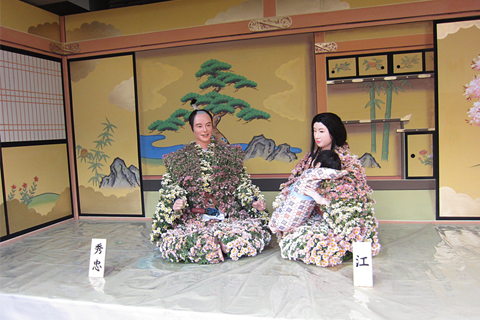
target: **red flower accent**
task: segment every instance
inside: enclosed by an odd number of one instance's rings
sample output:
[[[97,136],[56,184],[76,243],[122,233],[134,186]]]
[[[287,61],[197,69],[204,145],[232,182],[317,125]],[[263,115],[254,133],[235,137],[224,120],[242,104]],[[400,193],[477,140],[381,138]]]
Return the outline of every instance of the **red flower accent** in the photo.
[[[21,186],[24,188],[27,188],[27,183],[25,183]]]
[[[35,183],[36,181],[37,183],[39,179],[36,175],[34,178]]]
[[[12,185],[11,188],[15,190],[16,189],[16,185]]]
[[[427,154],[427,151],[426,150],[422,150],[418,153],[421,155],[423,155]]]

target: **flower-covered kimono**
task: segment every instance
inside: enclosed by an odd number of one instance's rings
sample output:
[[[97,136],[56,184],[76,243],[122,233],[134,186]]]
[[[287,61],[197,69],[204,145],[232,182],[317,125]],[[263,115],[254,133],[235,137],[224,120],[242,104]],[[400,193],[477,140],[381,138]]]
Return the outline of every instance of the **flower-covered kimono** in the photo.
[[[341,160],[342,164],[341,169],[349,172],[344,176],[338,179],[328,179],[321,182],[318,189],[318,193],[330,201],[330,206],[317,206],[311,216],[302,226],[298,227],[283,235],[279,240],[282,258],[293,260],[300,260],[308,264],[315,264],[323,267],[336,265],[351,257],[352,247],[352,242],[372,242],[372,256],[377,255],[381,249],[376,229],[378,225],[373,208],[374,201],[371,197],[372,190],[367,184],[364,169],[357,157],[350,152],[347,144],[335,149]],[[310,167],[311,160],[308,152],[303,159],[299,161],[288,181],[281,186],[282,191],[277,197],[273,205],[275,210],[288,196],[289,186],[297,180],[305,170]]]
[[[334,169],[322,167],[323,168],[311,168],[304,171],[298,179],[294,183],[290,185],[288,192],[288,196],[282,201],[272,214],[269,223],[270,230],[275,233],[281,233],[289,231],[304,224],[311,214],[316,203],[313,198],[303,195],[308,186],[317,186],[323,179],[336,179],[342,176],[345,172],[334,170]]]
[[[237,260],[242,256],[253,256],[262,251],[272,238],[268,228],[268,212],[259,211],[252,207],[253,201],[265,199],[258,188],[253,185],[243,166],[243,152],[240,147],[211,143],[206,151],[193,141],[182,148],[163,157],[167,169],[162,179],[162,186],[159,192],[159,199],[153,219],[151,238],[151,242],[156,244],[164,258],[174,262],[217,263],[221,261],[219,255],[220,241],[231,260]],[[204,220],[199,212],[208,208],[215,208],[226,217],[222,220]],[[185,207],[174,213],[173,206],[176,199],[186,199]]]

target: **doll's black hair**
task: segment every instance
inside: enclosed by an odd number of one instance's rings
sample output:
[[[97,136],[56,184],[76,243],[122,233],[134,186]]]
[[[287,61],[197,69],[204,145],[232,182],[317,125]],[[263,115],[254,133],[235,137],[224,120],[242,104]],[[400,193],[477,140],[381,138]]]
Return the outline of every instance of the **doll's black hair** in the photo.
[[[320,161],[317,161],[317,153],[321,151],[316,144],[314,136],[313,127],[315,123],[322,123],[328,129],[330,136],[332,140],[331,150],[333,151],[338,146],[342,146],[346,143],[347,137],[347,132],[345,127],[341,119],[338,115],[328,112],[318,114],[312,119],[311,128],[311,140],[310,157],[313,159],[312,166],[314,166]]]
[[[317,154],[315,159],[314,160],[315,164],[320,162],[320,167],[330,168],[338,170],[341,170],[341,161],[338,155],[335,151],[331,150],[320,150]]]
[[[209,111],[205,110],[199,110],[199,109],[191,112],[188,119],[190,127],[193,132],[194,120],[197,114],[201,114],[205,113],[208,114],[211,120],[211,121],[213,125],[213,117],[211,113]]]

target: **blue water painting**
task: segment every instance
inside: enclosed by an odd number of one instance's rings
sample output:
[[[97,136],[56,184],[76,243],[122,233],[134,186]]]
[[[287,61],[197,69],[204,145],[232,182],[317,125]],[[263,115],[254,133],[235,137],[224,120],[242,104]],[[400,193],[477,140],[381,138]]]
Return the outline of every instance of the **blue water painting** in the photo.
[[[164,147],[157,147],[153,146],[154,142],[165,139],[165,135],[140,135],[140,150],[141,158],[162,159],[163,155],[176,151],[182,148],[185,145],[179,145]],[[292,148],[291,146],[290,151],[297,154],[303,151],[299,148]],[[233,145],[240,145],[243,151],[245,151],[249,144],[238,143]]]

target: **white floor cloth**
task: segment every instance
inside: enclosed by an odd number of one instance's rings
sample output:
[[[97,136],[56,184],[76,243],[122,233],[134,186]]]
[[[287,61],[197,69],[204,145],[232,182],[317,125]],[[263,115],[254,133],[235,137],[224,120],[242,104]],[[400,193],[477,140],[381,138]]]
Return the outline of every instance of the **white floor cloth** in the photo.
[[[255,257],[213,265],[175,264],[162,260],[149,242],[150,222],[121,222],[81,220],[67,222],[23,239],[0,246],[0,319],[75,319],[101,320],[114,319],[257,319],[261,318],[296,319],[480,319],[480,224],[380,224],[379,235],[382,246],[381,253],[373,259],[374,288],[353,287],[353,268],[352,260],[336,267],[324,268],[282,259],[275,239],[264,252]],[[87,278],[91,238],[107,238],[106,265],[115,268],[103,279]]]

